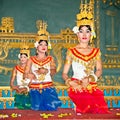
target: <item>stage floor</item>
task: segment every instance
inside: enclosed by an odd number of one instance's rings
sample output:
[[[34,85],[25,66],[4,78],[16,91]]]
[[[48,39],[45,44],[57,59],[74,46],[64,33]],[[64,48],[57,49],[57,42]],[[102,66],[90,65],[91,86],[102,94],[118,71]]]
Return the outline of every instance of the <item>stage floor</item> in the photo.
[[[47,112],[41,111],[26,110],[10,109],[0,110],[0,120],[46,120],[44,119],[53,120],[71,120],[82,119],[86,120],[84,119],[89,119],[93,120],[95,119],[99,120],[100,119],[105,120],[103,119],[107,120],[111,119],[116,120],[120,120],[120,108],[118,109],[110,109],[111,113],[109,114],[88,114],[76,115],[73,109],[69,108],[60,108],[56,111],[52,111],[54,112],[48,111]]]

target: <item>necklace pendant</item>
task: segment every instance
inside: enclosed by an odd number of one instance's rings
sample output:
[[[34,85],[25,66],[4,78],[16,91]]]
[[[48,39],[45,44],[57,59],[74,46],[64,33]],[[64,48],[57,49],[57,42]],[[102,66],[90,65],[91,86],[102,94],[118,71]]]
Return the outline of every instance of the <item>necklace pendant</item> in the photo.
[[[42,62],[39,62],[39,65],[42,66]]]

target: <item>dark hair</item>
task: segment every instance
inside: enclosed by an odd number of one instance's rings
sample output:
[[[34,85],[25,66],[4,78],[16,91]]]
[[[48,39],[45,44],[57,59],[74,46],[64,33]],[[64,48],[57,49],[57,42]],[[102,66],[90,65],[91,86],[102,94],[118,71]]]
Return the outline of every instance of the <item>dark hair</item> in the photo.
[[[91,28],[90,25],[80,25],[79,27],[79,31],[82,27],[86,26],[91,32]]]
[[[24,55],[28,57],[27,53],[20,53],[20,57],[22,55]]]
[[[43,41],[45,41],[48,47],[48,41],[46,40],[39,40],[38,44],[39,42],[39,44]]]

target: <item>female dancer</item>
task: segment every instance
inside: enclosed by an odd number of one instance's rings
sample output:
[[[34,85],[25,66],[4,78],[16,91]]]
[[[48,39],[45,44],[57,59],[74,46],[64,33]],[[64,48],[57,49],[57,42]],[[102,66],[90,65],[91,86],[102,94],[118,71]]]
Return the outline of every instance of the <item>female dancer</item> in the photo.
[[[29,85],[30,90],[31,102],[31,109],[34,110],[52,111],[57,110],[58,107],[61,106],[61,102],[58,97],[57,93],[54,87],[53,86],[52,77],[56,72],[56,67],[55,62],[52,56],[50,56],[47,54],[48,48],[48,44],[47,37],[44,35],[39,36],[40,40],[34,44],[37,50],[37,54],[35,56],[31,56],[27,63],[26,69],[25,72],[25,78],[29,78],[28,74],[31,74],[31,77],[32,79]]]
[[[20,61],[20,63],[16,65],[13,69],[10,82],[10,85],[13,91],[14,90],[16,91],[15,98],[15,107],[17,107],[19,109],[30,109],[31,105],[30,104],[30,100],[28,90],[27,82],[25,83],[23,79],[24,70],[29,56],[29,52],[30,52],[28,48],[28,46],[23,46],[23,48],[21,48],[20,52],[18,56],[18,57]],[[17,85],[15,85],[15,80],[17,81]]]
[[[103,91],[102,91],[97,87],[97,83],[98,77],[100,77],[102,73],[102,72],[101,53],[99,48],[95,48],[90,46],[89,44],[92,34],[92,30],[90,25],[87,25],[87,21],[86,23],[74,28],[73,30],[77,35],[79,42],[79,44],[72,48],[69,48],[67,52],[66,60],[62,76],[65,81],[66,85],[70,86],[68,92],[69,96],[75,105],[75,110],[77,114],[86,113],[108,113],[108,107],[104,99],[104,96]],[[71,65],[72,65],[73,73],[72,78],[69,78],[68,73]],[[86,18],[83,20],[85,21],[88,19]]]

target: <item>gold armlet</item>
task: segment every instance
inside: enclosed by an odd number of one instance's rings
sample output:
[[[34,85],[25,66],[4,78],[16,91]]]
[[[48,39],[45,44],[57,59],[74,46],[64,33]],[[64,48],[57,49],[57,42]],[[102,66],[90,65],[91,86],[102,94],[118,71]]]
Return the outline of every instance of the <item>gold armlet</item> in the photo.
[[[15,74],[14,72],[12,76],[16,76],[16,72]]]
[[[68,78],[65,80],[65,84],[68,86],[70,86],[69,82],[72,80],[69,78]]]
[[[71,61],[66,59],[65,62],[65,64],[71,64],[73,62]]]

